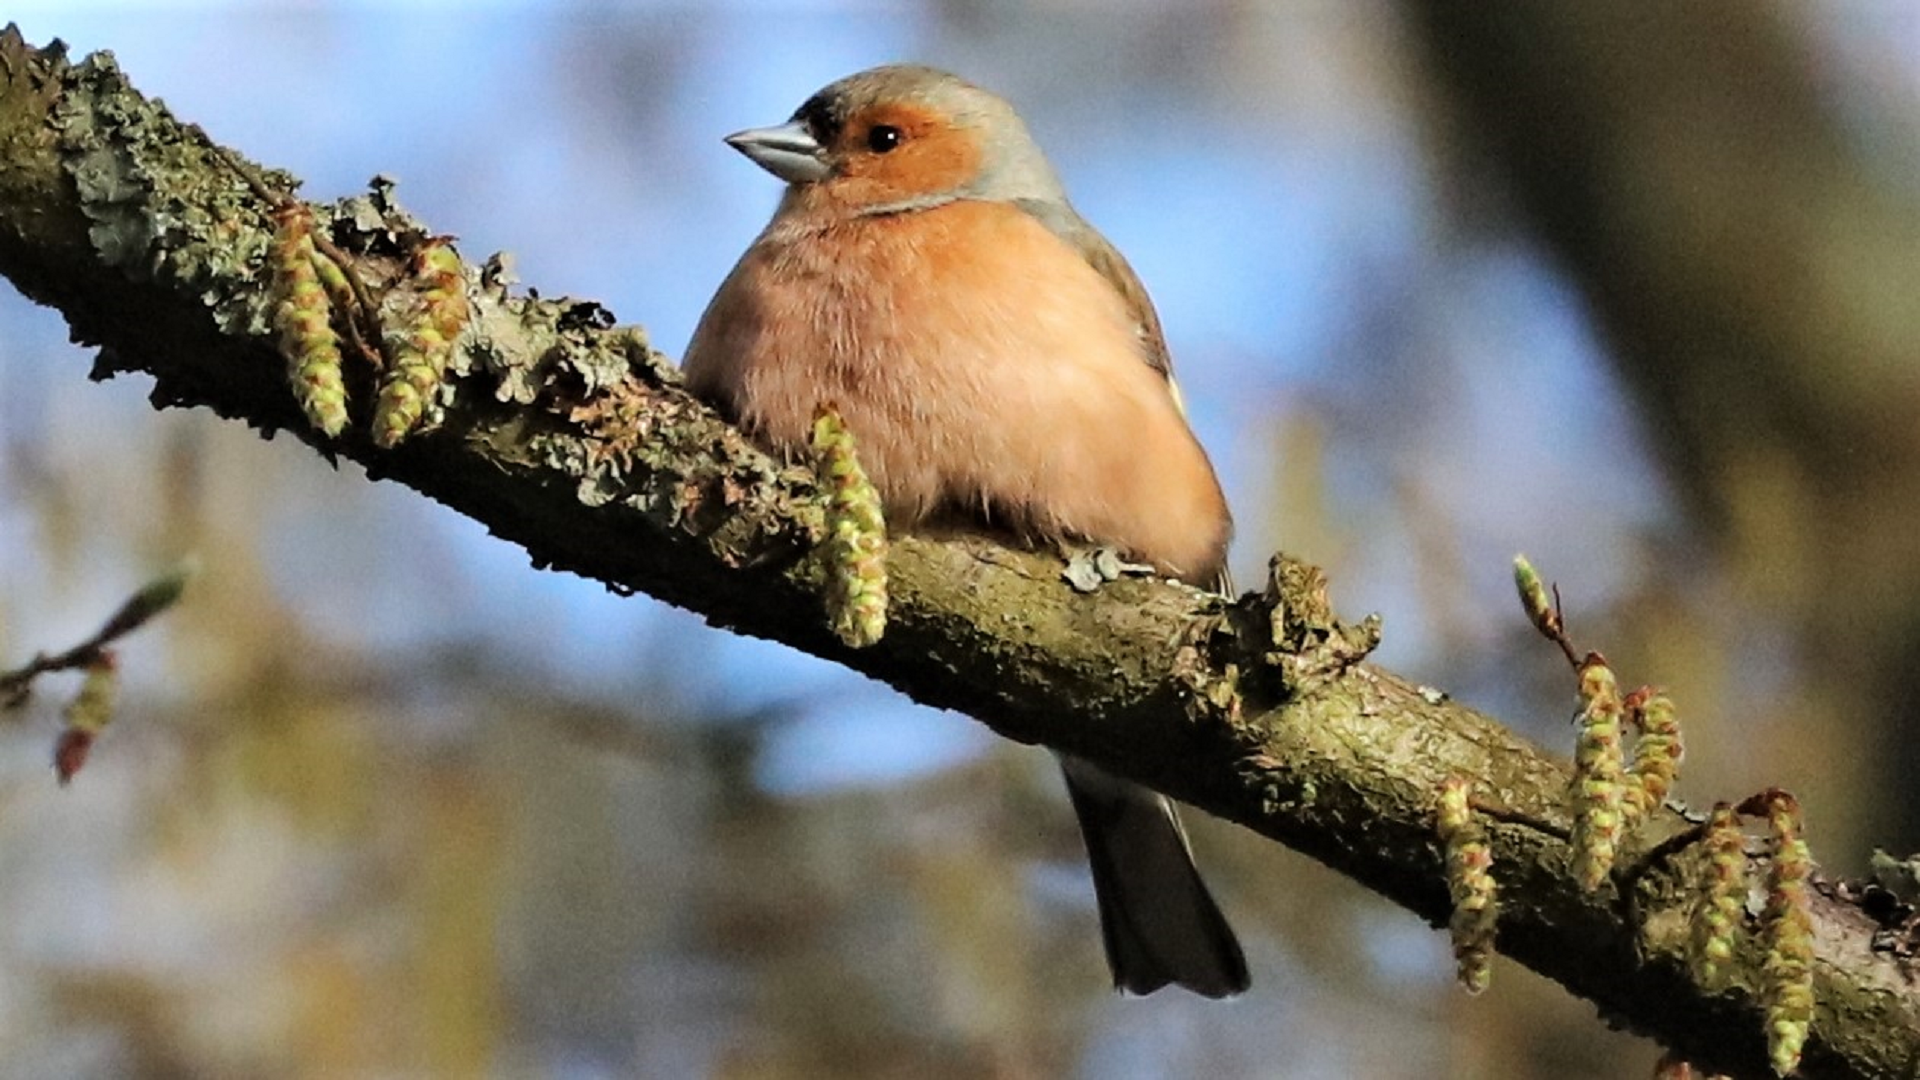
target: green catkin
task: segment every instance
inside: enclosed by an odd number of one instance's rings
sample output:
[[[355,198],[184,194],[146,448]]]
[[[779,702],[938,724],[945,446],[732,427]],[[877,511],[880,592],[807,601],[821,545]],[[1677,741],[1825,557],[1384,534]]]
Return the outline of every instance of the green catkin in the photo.
[[[63,710],[64,729],[55,743],[54,765],[59,782],[64,786],[82,768],[97,737],[113,719],[119,695],[120,681],[114,653],[102,649],[86,666],[84,680],[76,695]]]
[[[1695,981],[1708,989],[1718,984],[1722,970],[1733,958],[1747,894],[1745,840],[1736,811],[1725,802],[1715,805],[1705,829],[1703,844],[1707,857],[1705,886],[1692,920],[1690,957]]]
[[[1574,817],[1572,870],[1583,889],[1596,890],[1611,871],[1625,824],[1622,742],[1622,705],[1615,675],[1597,653],[1588,654],[1580,668],[1580,695],[1583,702],[1572,786]]]
[[[1662,805],[1676,780],[1679,766],[1684,756],[1684,746],[1672,700],[1662,693],[1643,690],[1630,695],[1627,704],[1627,714],[1639,733],[1634,746],[1633,762],[1629,770],[1626,805],[1629,828]]]
[[[1497,887],[1491,873],[1492,855],[1485,829],[1473,816],[1470,803],[1471,781],[1464,777],[1450,777],[1442,787],[1435,827],[1446,849],[1446,877],[1453,906],[1449,926],[1458,979],[1469,993],[1480,994],[1490,985],[1494,941],[1498,919]]]
[[[1792,796],[1780,791],[1768,803],[1768,819],[1772,836],[1772,856],[1767,885],[1767,899],[1762,918],[1762,933],[1766,951],[1763,965],[1766,1030],[1770,1062],[1776,1074],[1785,1078],[1797,1070],[1812,1022],[1815,1004],[1812,978],[1813,939],[1807,892],[1812,863],[1802,834],[1798,803]]]
[[[331,326],[331,304],[316,265],[319,257],[313,245],[311,212],[294,203],[276,213],[276,229],[270,249],[274,323],[279,335],[280,350],[287,363],[290,387],[310,423],[329,437],[336,437],[348,423],[347,396],[343,378],[340,339]]]
[[[435,394],[444,382],[455,342],[472,318],[460,262],[446,237],[430,240],[415,256],[413,270],[419,299],[410,322],[387,339],[392,365],[383,378],[375,401],[372,434],[375,444],[388,450],[422,428]]]
[[[870,646],[882,638],[887,623],[888,585],[886,565],[887,537],[879,496],[858,461],[854,436],[831,408],[823,408],[816,416],[812,439],[817,468],[828,485],[826,520],[831,577],[828,590],[828,604],[831,626],[844,643],[855,648]]]

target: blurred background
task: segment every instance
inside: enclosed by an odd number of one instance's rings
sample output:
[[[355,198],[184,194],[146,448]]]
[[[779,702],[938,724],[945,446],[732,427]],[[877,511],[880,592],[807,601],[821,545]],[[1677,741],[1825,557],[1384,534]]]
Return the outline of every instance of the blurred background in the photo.
[[[1920,2],[1883,0],[1459,4],[1348,0],[262,4],[25,0],[8,6],[31,42],[113,50],[137,86],[256,160],[292,170],[323,200],[392,173],[402,201],[476,257],[505,248],[541,292],[597,298],[677,354],[712,290],[773,207],[776,183],[719,143],[725,132],[782,119],[819,84],[873,63],[910,58],[952,68],[1016,101],[1086,215],[1127,253],[1159,303],[1193,415],[1237,506],[1242,580],[1279,547],[1328,567],[1342,612],[1385,615],[1384,663],[1489,711],[1553,748],[1569,744],[1570,674],[1518,615],[1507,565],[1523,549],[1562,588],[1576,641],[1679,698],[1691,745],[1682,796],[1701,803],[1778,783],[1805,799],[1815,853],[1833,872],[1859,869],[1871,847],[1919,848],[1920,420]],[[64,682],[0,728],[0,1074],[62,1077],[360,1076],[1645,1077],[1658,1052],[1511,964],[1478,1000],[1455,989],[1442,936],[1305,859],[1210,819],[1190,822],[1202,863],[1246,940],[1256,987],[1234,1003],[1110,994],[1078,839],[1049,760],[820,663],[705,628],[698,618],[527,566],[523,554],[415,495],[203,414],[152,412],[138,377],[93,385],[58,316],[0,294],[0,668],[83,637],[139,582],[189,552],[205,567],[183,606],[125,646],[122,713],[72,788],[56,788],[48,766]]]

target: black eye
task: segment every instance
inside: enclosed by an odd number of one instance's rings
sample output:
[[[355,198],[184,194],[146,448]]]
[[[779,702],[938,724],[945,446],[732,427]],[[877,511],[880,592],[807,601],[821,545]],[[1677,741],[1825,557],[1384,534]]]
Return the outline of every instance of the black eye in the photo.
[[[888,125],[874,125],[867,134],[867,145],[875,153],[887,153],[899,146],[904,137],[899,128]]]

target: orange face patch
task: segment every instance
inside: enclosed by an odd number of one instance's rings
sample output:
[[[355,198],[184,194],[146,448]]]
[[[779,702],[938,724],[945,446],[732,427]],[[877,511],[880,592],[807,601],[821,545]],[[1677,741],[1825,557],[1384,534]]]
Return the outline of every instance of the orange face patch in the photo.
[[[838,174],[826,183],[839,201],[855,205],[878,205],[950,192],[965,186],[977,176],[982,156],[977,132],[955,125],[950,118],[934,110],[910,104],[885,103],[859,108],[847,117],[830,149]]]

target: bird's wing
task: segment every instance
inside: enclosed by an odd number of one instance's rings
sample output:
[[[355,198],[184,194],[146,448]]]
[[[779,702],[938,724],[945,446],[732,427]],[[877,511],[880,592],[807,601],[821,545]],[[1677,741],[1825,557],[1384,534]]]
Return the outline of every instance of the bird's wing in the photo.
[[[1179,404],[1179,392],[1172,382],[1171,359],[1157,314],[1143,284],[1120,252],[1066,203],[1056,200],[1016,200],[1015,205],[1040,222],[1077,252],[1112,285],[1125,301],[1142,344],[1142,355],[1153,368],[1168,377],[1170,392]]]
[[[1168,391],[1181,414],[1185,415],[1184,402],[1173,376],[1171,358],[1156,311],[1140,279],[1119,251],[1064,201],[1017,200],[1016,205],[1077,251],[1124,299],[1142,344],[1142,355],[1151,366],[1165,377]],[[1227,570],[1223,565],[1214,583],[1215,590],[1224,596],[1234,596],[1234,589]]]

